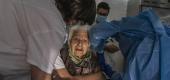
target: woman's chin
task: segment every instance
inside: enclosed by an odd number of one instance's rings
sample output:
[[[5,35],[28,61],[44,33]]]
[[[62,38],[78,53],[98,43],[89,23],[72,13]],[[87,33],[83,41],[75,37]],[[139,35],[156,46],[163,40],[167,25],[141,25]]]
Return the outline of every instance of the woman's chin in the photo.
[[[79,56],[75,56],[81,59],[83,59],[83,56],[81,55]]]

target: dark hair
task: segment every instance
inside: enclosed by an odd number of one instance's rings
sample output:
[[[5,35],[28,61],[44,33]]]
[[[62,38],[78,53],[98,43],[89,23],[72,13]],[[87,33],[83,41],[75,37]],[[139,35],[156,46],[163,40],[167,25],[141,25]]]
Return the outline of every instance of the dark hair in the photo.
[[[94,20],[95,20],[96,10],[96,5],[95,0],[54,0],[56,1],[56,5],[60,12],[61,12],[62,16],[66,22],[67,21],[70,19],[74,19],[78,21],[83,24],[89,24],[89,25],[93,24]]]
[[[97,10],[101,8],[106,9],[109,11],[110,9],[109,5],[107,4],[109,3],[104,2],[100,2],[97,6]]]

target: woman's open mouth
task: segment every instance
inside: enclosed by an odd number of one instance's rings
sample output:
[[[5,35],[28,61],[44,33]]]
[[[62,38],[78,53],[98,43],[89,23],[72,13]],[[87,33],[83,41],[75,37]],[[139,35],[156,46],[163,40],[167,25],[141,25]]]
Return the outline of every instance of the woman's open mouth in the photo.
[[[76,51],[84,51],[81,49],[76,49]]]

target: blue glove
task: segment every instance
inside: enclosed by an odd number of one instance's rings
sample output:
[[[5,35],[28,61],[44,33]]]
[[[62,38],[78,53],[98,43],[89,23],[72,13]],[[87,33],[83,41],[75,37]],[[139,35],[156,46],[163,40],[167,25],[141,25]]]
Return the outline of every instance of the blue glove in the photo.
[[[122,80],[122,78],[120,74],[115,71],[113,71],[111,66],[105,63],[105,61],[104,54],[102,53],[97,53],[97,54],[99,58],[99,63],[102,71],[110,78],[112,79],[110,80]]]
[[[99,58],[99,64],[102,71],[104,71],[107,76],[111,78],[111,77],[113,73],[113,71],[110,65],[106,64],[105,61],[104,54],[102,53],[97,53],[97,54]]]

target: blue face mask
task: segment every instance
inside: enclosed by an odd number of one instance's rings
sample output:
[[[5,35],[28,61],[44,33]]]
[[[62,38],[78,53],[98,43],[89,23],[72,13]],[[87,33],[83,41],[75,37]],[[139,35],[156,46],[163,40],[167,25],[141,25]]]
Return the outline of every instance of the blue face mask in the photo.
[[[96,19],[96,23],[98,23],[106,21],[107,17],[108,16],[97,15]]]

